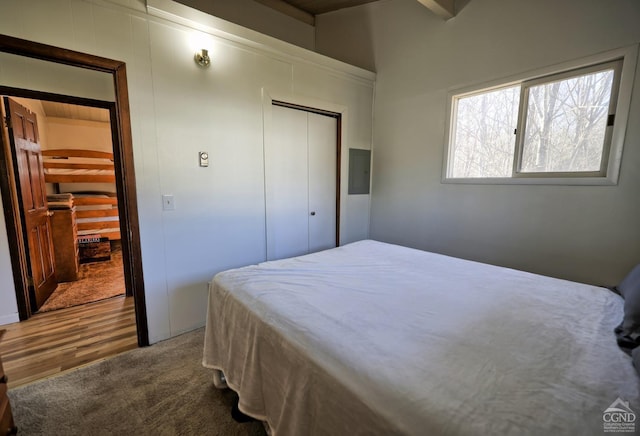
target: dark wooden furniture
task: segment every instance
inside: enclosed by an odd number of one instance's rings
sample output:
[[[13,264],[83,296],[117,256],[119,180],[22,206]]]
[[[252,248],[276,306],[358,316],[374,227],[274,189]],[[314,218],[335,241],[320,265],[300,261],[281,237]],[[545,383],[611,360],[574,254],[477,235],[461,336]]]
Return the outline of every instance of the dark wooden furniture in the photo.
[[[14,422],[9,401],[7,394],[7,378],[4,372],[1,359],[0,357],[0,436],[13,435],[17,433],[17,428]],[[0,341],[4,334],[4,330],[0,330]]]
[[[74,281],[78,279],[79,265],[79,256],[75,207],[65,209],[49,208],[53,214],[51,218],[54,251],[55,257],[55,269],[58,282],[63,282]]]

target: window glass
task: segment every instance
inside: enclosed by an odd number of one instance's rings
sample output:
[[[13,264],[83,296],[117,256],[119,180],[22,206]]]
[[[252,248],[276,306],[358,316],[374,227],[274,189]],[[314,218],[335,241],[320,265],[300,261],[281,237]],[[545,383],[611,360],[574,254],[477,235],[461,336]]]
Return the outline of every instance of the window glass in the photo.
[[[518,106],[520,91],[520,86],[512,86],[459,98],[456,105],[455,124],[452,144],[453,148],[453,161],[452,176],[464,178],[485,177],[510,177],[512,173],[514,156],[515,139],[514,130],[517,124]]]
[[[526,118],[521,167],[521,172],[595,172],[601,169],[614,73],[613,69],[597,72],[539,85],[528,88]]]

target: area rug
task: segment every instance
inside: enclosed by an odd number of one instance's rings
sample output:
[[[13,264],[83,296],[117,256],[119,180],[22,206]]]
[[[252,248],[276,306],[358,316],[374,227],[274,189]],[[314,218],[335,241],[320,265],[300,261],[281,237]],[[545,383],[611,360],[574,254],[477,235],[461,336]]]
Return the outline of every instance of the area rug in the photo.
[[[231,418],[231,409],[238,397],[230,390],[220,391],[213,387],[212,371],[201,367],[204,329],[194,331],[148,347],[136,349],[98,363],[21,387],[10,389],[8,393],[20,435],[197,435],[226,436],[266,436],[265,430],[259,422],[239,423]]]
[[[125,293],[125,287],[122,255],[122,251],[118,249],[111,252],[111,260],[81,264],[79,272],[79,280],[68,282],[59,283],[56,289],[38,311],[39,313],[70,307],[110,298]]]

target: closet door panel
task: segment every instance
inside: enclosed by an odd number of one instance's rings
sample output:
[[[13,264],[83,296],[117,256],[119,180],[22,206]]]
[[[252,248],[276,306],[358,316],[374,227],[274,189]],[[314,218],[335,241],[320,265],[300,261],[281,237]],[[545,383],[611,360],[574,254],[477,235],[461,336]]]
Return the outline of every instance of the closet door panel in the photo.
[[[267,260],[274,260],[308,253],[308,223],[308,173],[307,112],[272,106],[272,132],[271,139],[265,143],[265,179],[267,227]]]
[[[331,117],[308,112],[308,141],[309,159],[308,163],[309,173],[309,251],[312,252],[335,247],[336,243],[336,185],[337,149],[337,120]]]

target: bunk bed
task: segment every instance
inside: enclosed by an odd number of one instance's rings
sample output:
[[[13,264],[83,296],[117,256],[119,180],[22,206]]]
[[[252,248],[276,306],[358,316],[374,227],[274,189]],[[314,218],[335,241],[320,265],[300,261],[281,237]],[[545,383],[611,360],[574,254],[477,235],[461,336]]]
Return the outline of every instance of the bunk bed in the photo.
[[[92,150],[76,149],[51,149],[42,151],[45,182],[53,184],[55,194],[68,193],[73,193],[73,203],[76,208],[77,232],[79,238],[106,238],[110,241],[121,239],[120,232],[117,201],[115,190],[101,190],[87,189],[87,183],[90,188],[96,184],[115,184],[113,153]]]

